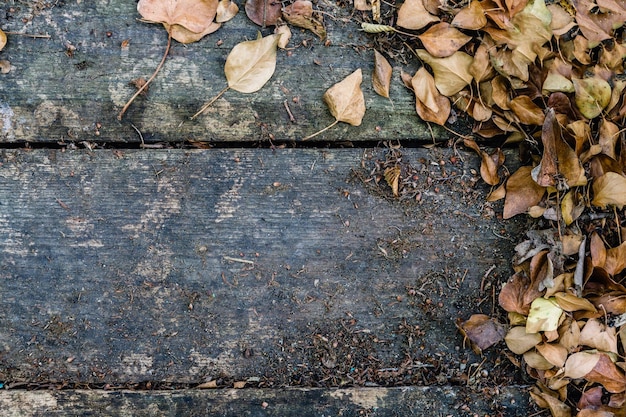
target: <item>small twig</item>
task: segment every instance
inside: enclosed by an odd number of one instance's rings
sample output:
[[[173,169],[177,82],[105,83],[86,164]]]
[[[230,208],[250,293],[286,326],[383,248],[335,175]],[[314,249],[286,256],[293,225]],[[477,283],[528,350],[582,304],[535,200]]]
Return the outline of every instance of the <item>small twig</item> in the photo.
[[[291,122],[295,124],[296,122],[296,120],[291,111],[288,105],[288,103],[286,99],[283,104],[289,116]]]
[[[224,256],[223,259],[228,261],[237,262],[254,265],[254,263],[253,261],[240,258],[235,258],[227,256]]]
[[[193,121],[196,117],[200,115],[205,111],[231,87],[229,86],[228,86],[223,89],[212,99],[207,103],[197,112],[189,119]]]
[[[156,76],[163,66],[168,55],[171,46],[172,36],[168,31],[168,41],[166,49],[161,61],[155,71],[142,87],[137,90],[137,91],[125,105],[118,115],[118,120],[121,120],[124,114],[130,106],[135,99],[144,91],[153,80]]]
[[[11,32],[5,31],[4,33],[8,35],[14,35],[27,37],[34,38],[38,38],[49,39],[52,37],[51,36],[47,34],[45,35],[37,35],[24,33],[16,32]]]

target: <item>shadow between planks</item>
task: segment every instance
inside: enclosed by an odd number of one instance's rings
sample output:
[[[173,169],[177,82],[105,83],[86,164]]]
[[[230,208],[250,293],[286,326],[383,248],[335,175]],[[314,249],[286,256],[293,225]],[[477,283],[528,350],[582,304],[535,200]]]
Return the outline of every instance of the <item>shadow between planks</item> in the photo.
[[[286,415],[327,398],[329,410],[380,410],[371,415],[389,415],[396,401],[415,415],[424,415],[408,401],[451,400],[438,415],[467,415],[459,405],[490,392],[487,406],[506,415],[524,415],[529,409],[513,369],[497,346],[488,362],[470,351],[454,327],[455,320],[476,313],[492,314],[495,289],[509,277],[512,250],[521,229],[515,221],[500,222],[493,206],[484,202],[485,190],[477,181],[478,158],[448,149],[403,149],[402,162],[416,168],[420,201],[393,199],[388,185],[369,180],[376,161],[385,161],[387,149],[216,149],[130,151],[113,150],[3,150],[0,154],[0,381],[6,389],[0,398],[15,415],[37,415],[39,403],[47,407],[47,415],[80,410],[113,401],[106,410],[142,409],[147,404],[167,410],[226,407],[225,415]],[[146,392],[64,391],[29,392],[11,388],[108,387],[112,389],[183,384],[190,387],[212,380],[221,388],[239,381],[247,381],[247,390]],[[348,388],[349,396],[383,397],[382,403],[336,402],[337,387],[380,386],[374,389]],[[380,385],[445,385],[431,388],[384,388]],[[259,408],[264,398],[275,398],[282,406]],[[327,388],[319,390],[275,390],[298,386]],[[512,397],[518,404],[507,412]]]

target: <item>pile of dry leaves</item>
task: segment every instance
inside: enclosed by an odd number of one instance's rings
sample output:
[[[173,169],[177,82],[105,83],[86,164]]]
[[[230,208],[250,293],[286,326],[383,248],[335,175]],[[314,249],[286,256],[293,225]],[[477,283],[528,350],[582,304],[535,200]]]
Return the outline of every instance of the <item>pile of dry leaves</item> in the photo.
[[[431,0],[407,0],[400,6],[395,22],[362,24],[365,31],[399,38],[425,65],[412,76],[403,73],[403,83],[415,93],[417,114],[424,120],[442,125],[453,122],[455,111],[467,113],[475,121],[472,133],[481,138],[505,138],[507,144],[518,143],[525,165],[509,176],[503,175],[504,154],[499,149],[487,153],[469,136],[463,142],[481,156],[481,177],[494,187],[488,198],[491,202],[504,198],[504,219],[523,214],[543,219],[548,229],[528,232],[528,239],[517,246],[513,265],[515,273],[500,291],[499,304],[508,312],[509,330],[488,316],[476,315],[458,326],[479,351],[503,339],[514,354],[510,357],[538,381],[531,395],[540,407],[549,408],[553,416],[626,416],[626,288],[623,283],[626,278],[626,144],[624,122],[626,111],[626,80],[624,76],[626,4],[625,0],[582,0],[545,5],[544,0],[475,0],[458,5]],[[376,78],[383,86],[388,78],[384,56],[376,54]]]

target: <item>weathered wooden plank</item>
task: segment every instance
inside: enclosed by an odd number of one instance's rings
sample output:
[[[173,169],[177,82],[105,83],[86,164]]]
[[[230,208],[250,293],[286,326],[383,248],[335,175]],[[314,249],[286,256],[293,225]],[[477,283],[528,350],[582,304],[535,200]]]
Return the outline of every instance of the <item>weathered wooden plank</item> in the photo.
[[[138,127],[146,141],[176,142],[190,140],[215,141],[295,141],[324,127],[333,121],[322,99],[323,91],[358,68],[364,68],[364,89],[368,111],[361,127],[340,125],[318,138],[327,141],[399,139],[431,139],[432,133],[416,116],[412,97],[399,80],[400,67],[396,68],[392,92],[393,102],[376,95],[371,87],[372,52],[370,40],[358,31],[358,23],[349,17],[352,11],[329,1],[319,2],[322,11],[341,19],[327,19],[329,47],[310,33],[294,29],[293,50],[279,52],[276,73],[267,85],[257,93],[248,95],[230,91],[213,105],[206,115],[193,121],[187,119],[226,85],[223,68],[226,57],[235,44],[255,37],[259,28],[249,21],[243,12],[216,32],[198,43],[183,45],[175,42],[164,68],[150,89],[148,98],[137,100],[121,123],[115,117],[135,89],[128,82],[141,77],[148,78],[159,62],[166,45],[166,33],[162,27],[137,21],[136,3],[123,0],[95,0],[91,1],[25,2],[5,2],[0,11],[8,18],[0,22],[5,31],[50,35],[50,40],[9,35],[9,42],[0,57],[11,62],[11,72],[0,76],[0,142],[108,141],[122,143],[137,142],[141,139],[131,125]],[[289,106],[296,122],[291,122],[285,105]],[[123,40],[130,40],[128,49],[120,47]],[[433,133],[443,136],[445,132],[435,128]]]
[[[486,391],[481,396],[459,387],[402,387],[398,388],[351,388],[330,390],[322,389],[289,389],[285,390],[267,389],[258,389],[203,391],[193,390],[143,392],[139,391],[117,391],[113,392],[77,390],[59,391],[10,391],[0,392],[0,407],[5,417],[38,416],[116,416],[122,415],[145,416],[202,416],[243,417],[290,416],[317,417],[322,415],[352,417],[367,415],[380,417],[389,416],[439,416],[496,415],[506,417],[529,415],[530,408],[524,388],[509,387]]]
[[[253,377],[259,387],[292,385],[319,386],[472,383],[509,383],[515,372],[504,358],[498,366],[479,365],[481,360],[462,347],[462,339],[454,328],[454,319],[482,311],[490,314],[495,285],[508,277],[513,242],[505,237],[519,233],[515,222],[501,223],[483,201],[484,193],[474,188],[477,159],[469,154],[455,155],[452,150],[406,150],[401,162],[416,167],[415,179],[422,200],[395,201],[386,185],[366,181],[377,160],[385,160],[384,150],[235,150],[177,151],[2,151],[0,163],[0,381],[10,388],[41,384],[58,386],[135,384],[145,382],[195,384],[214,378],[220,387]]]

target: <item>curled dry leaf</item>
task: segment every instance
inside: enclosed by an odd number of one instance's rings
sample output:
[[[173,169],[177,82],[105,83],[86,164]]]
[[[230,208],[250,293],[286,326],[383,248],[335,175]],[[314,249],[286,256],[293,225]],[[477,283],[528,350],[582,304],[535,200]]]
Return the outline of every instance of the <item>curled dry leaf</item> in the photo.
[[[258,25],[263,27],[276,25],[282,16],[282,6],[279,1],[269,0],[246,0],[244,8],[249,19]]]
[[[427,11],[422,0],[406,0],[399,9],[398,16],[397,25],[405,29],[418,30],[423,28],[431,23],[440,21],[438,17],[431,14]]]
[[[223,23],[228,21],[232,19],[238,12],[239,8],[235,2],[231,0],[220,0],[217,7],[215,21],[218,23]]]
[[[473,58],[466,53],[458,51],[448,57],[442,58],[434,57],[425,50],[417,50],[416,52],[419,58],[430,66],[433,70],[436,86],[440,93],[446,96],[452,96],[460,91],[472,81],[473,77],[469,71]]]
[[[376,50],[374,50],[374,68],[372,80],[373,87],[376,93],[386,98],[389,98],[389,92],[392,74],[392,67],[384,56]]]
[[[433,76],[423,67],[419,69],[411,80],[411,88],[416,97],[416,111],[422,120],[436,123],[440,125],[444,125],[448,119],[451,111],[451,107],[449,99],[438,92]]]
[[[553,343],[541,343],[536,346],[538,353],[546,359],[550,364],[559,368],[563,367],[566,361],[568,354],[569,353],[567,349],[559,344]]]
[[[401,172],[400,166],[395,166],[386,168],[384,172],[384,176],[385,180],[392,190],[394,197],[399,197],[399,180]]]
[[[498,173],[499,168],[504,164],[505,158],[504,154],[499,147],[490,155],[486,152],[480,149],[479,147],[473,139],[464,139],[464,145],[472,149],[480,155],[482,160],[480,170],[481,176],[486,183],[490,185],[497,185],[500,181]]]
[[[296,0],[295,2],[283,9],[282,15],[287,22],[295,26],[309,30],[318,36],[322,40],[326,38],[326,30],[322,20],[313,17],[313,10],[312,3],[308,0]]]
[[[455,53],[463,46],[472,39],[470,36],[464,34],[447,23],[445,22],[441,22],[432,26],[418,37],[426,49],[433,57],[442,58],[448,57]]]
[[[280,35],[279,41],[277,46],[281,49],[285,49],[291,39],[292,35],[292,33],[288,25],[284,24],[286,25],[282,25],[276,26],[276,27],[274,31],[275,34]]]

